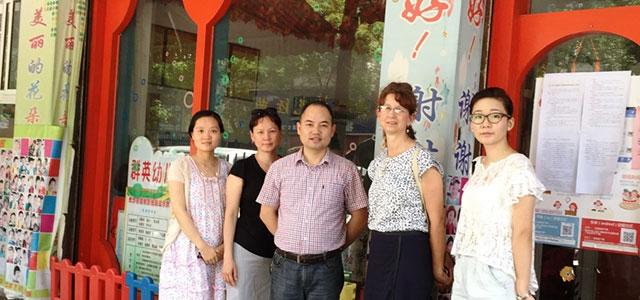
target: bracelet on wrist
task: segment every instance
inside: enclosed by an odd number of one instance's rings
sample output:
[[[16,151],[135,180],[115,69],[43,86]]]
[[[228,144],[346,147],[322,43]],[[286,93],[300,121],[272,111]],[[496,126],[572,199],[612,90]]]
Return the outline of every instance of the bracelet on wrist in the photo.
[[[532,299],[532,295],[529,293],[528,293],[524,295],[516,295],[516,300],[523,300]]]

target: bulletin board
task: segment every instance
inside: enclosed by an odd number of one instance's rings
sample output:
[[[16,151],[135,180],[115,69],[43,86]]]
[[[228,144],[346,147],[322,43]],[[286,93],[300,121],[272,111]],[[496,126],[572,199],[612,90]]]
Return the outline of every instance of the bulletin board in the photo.
[[[532,127],[530,158],[535,165],[537,175],[547,188],[543,201],[536,206],[535,223],[536,242],[555,245],[633,255],[640,254],[637,233],[640,229],[640,133],[640,76],[631,76],[630,72],[597,72],[593,73],[576,73],[546,74],[544,78],[537,78]]]

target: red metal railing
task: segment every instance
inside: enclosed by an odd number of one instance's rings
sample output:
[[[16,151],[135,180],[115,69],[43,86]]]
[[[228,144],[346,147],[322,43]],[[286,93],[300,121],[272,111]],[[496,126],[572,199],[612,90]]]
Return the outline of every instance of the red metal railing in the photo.
[[[72,299],[79,300],[124,300],[129,299],[129,289],[125,284],[125,278],[124,274],[119,274],[113,269],[108,269],[103,273],[98,265],[87,268],[84,263],[79,262],[75,266],[67,259],[60,261],[55,257],[51,257],[51,300],[68,300]]]

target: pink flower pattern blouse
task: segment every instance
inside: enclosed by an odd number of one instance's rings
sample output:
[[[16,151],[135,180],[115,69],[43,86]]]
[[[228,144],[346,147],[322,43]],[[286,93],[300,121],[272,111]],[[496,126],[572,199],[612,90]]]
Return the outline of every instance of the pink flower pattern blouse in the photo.
[[[203,299],[224,300],[226,287],[221,274],[222,266],[222,260],[213,265],[207,265],[198,255],[198,251],[196,247],[182,231],[176,239],[163,253],[159,285],[159,299]],[[210,245],[219,245],[223,242],[222,229],[224,213],[225,191],[225,186],[229,165],[226,161],[219,159],[219,177],[206,177],[199,172],[193,160],[188,159],[191,167],[190,190],[190,198],[188,210],[195,225],[203,239]]]

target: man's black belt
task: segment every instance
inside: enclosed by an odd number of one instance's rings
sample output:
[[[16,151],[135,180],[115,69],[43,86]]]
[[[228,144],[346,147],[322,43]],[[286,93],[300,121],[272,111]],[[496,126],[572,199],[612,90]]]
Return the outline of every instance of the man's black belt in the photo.
[[[341,249],[337,249],[330,251],[318,254],[297,254],[285,251],[281,249],[276,248],[275,252],[279,255],[287,259],[295,261],[301,264],[314,264],[318,263],[323,262],[337,255],[341,254]]]

